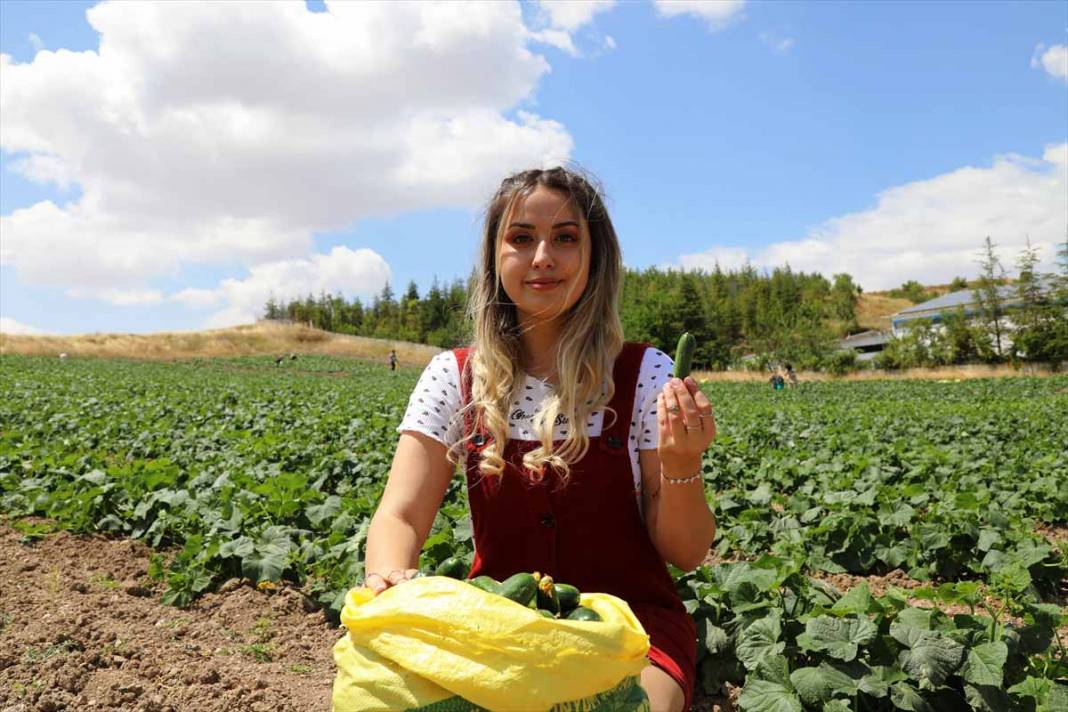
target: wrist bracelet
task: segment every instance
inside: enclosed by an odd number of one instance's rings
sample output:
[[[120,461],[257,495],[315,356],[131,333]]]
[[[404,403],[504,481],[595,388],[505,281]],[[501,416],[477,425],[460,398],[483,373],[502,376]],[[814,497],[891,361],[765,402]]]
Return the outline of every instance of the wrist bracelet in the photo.
[[[666,476],[661,470],[661,479],[670,484],[685,484],[697,481],[702,479],[702,474],[700,470],[697,473],[691,476],[683,478],[673,478]]]

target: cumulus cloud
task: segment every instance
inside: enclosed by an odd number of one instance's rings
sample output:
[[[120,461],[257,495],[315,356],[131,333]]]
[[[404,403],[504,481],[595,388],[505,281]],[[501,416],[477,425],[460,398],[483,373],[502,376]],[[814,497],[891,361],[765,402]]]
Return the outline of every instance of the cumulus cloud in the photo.
[[[1068,45],[1055,45],[1046,49],[1045,44],[1038,44],[1031,60],[1031,67],[1036,68],[1041,68],[1054,78],[1058,78],[1068,83]]]
[[[80,189],[80,197],[62,205],[46,200],[0,217],[0,265],[12,265],[24,284],[56,286],[119,303],[151,302],[153,279],[176,275],[185,264],[256,265],[306,259],[316,232],[343,229],[363,218],[445,207],[477,206],[507,170],[567,160],[573,143],[562,124],[529,112],[510,119],[510,112],[530,100],[549,63],[526,47],[531,39],[517,3],[327,2],[328,13],[310,13],[302,2],[226,2],[103,2],[86,12],[100,39],[99,51],[41,51],[27,64],[0,54],[0,108],[5,124],[0,148],[17,156],[10,166],[30,180]]]
[[[534,19],[534,24],[542,29],[530,31],[530,39],[551,45],[573,56],[580,56],[580,52],[575,45],[573,37],[575,32],[592,21],[595,15],[612,9],[616,4],[616,0],[539,0],[537,15]],[[605,50],[608,38],[602,41],[598,52]]]
[[[541,0],[540,7],[549,18],[550,24],[554,27],[568,31],[573,32],[591,21],[596,14],[612,9],[616,4],[616,0]]]
[[[18,322],[14,319],[7,317],[0,317],[0,333],[4,333],[12,335],[41,335],[46,334],[44,330]]]
[[[655,0],[655,7],[660,15],[666,17],[674,17],[682,15],[690,15],[702,19],[707,23],[710,30],[717,31],[733,23],[742,19],[745,0]]]
[[[328,254],[317,254],[308,258],[276,261],[253,266],[245,279],[225,279],[214,289],[185,289],[170,295],[169,300],[197,309],[217,309],[206,319],[205,328],[218,328],[253,322],[260,316],[269,297],[284,302],[302,298],[309,293],[317,296],[322,292],[345,295],[348,300],[357,297],[366,300],[380,293],[392,276],[389,266],[379,254],[369,249],[353,249],[339,245]]]
[[[748,262],[756,267],[769,269],[789,264],[794,270],[817,271],[825,275],[847,271],[868,291],[892,288],[910,279],[930,284],[949,282],[956,275],[977,275],[976,255],[987,235],[1000,246],[999,256],[1009,269],[1028,237],[1049,270],[1068,232],[1068,144],[1047,145],[1041,159],[1013,154],[997,156],[989,167],[964,167],[945,174],[888,189],[879,194],[874,208],[826,220],[798,240],[778,242],[754,251],[736,247],[714,247],[700,253],[681,255],[676,266],[686,269],[712,269],[717,262],[724,268]]]

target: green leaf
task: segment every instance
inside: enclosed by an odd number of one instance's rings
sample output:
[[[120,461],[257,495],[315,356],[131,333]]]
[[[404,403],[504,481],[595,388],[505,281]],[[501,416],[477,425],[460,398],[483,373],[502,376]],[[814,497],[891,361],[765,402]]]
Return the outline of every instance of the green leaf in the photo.
[[[763,680],[751,680],[746,683],[738,700],[740,708],[749,712],[804,712],[801,702],[793,692],[783,685]]]
[[[323,523],[331,520],[341,512],[341,498],[336,495],[330,495],[322,504],[309,506],[305,510],[305,514],[312,526],[317,529],[321,527]]]
[[[964,686],[965,698],[972,709],[978,712],[1003,712],[1010,709],[1011,703],[1007,693],[998,686],[986,685],[974,685],[967,682]]]
[[[728,651],[731,647],[730,638],[724,629],[715,625],[708,619],[703,619],[699,624],[699,629],[702,633],[700,639],[703,643],[707,652],[712,655]]]
[[[899,682],[892,685],[890,692],[890,696],[892,704],[899,709],[911,712],[934,712],[932,706],[927,702],[916,688],[904,682]]]
[[[782,633],[779,613],[775,612],[751,624],[742,632],[740,640],[737,646],[737,655],[747,669],[753,669],[763,656],[770,655],[780,655],[785,649],[785,642],[778,641]]]
[[[1068,685],[1062,684],[1055,682],[1050,689],[1050,693],[1044,708],[1041,712],[1068,712]]]
[[[1025,680],[1008,688],[1009,693],[1022,697],[1029,697],[1033,698],[1037,701],[1046,699],[1050,692],[1053,682],[1047,679],[1039,677],[1027,676]]]
[[[807,620],[805,633],[798,636],[798,644],[809,650],[822,651],[839,660],[848,661],[855,659],[860,645],[865,645],[873,640],[877,633],[877,629],[873,623],[866,618],[851,617],[847,618],[834,618],[824,615]]]
[[[824,675],[818,667],[803,667],[795,670],[790,674],[789,679],[801,701],[807,706],[815,706],[831,698],[831,692]]]
[[[907,675],[901,670],[887,666],[872,666],[871,673],[862,677],[858,685],[859,690],[875,698],[883,698],[887,696],[891,684],[907,680]]]
[[[866,582],[862,582],[860,585],[852,588],[839,600],[832,606],[831,611],[837,614],[849,614],[853,613],[865,615],[871,612],[874,601],[869,588]]]
[[[1001,641],[996,641],[975,646],[968,651],[967,658],[961,669],[961,675],[966,681],[979,686],[985,685],[999,687],[1003,685],[1003,668],[1007,659],[1008,649],[1005,643]]]
[[[925,632],[912,642],[911,649],[902,651],[899,661],[903,670],[914,680],[918,681],[922,689],[932,689],[943,684],[959,667],[963,659],[965,650],[963,646],[949,638],[934,632]]]

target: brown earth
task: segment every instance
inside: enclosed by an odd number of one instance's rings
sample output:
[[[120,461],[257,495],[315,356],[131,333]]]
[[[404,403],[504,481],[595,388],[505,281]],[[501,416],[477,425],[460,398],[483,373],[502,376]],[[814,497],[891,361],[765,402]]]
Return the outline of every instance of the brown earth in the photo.
[[[265,593],[234,580],[182,610],[159,603],[162,587],[147,577],[150,550],[139,542],[57,533],[29,546],[19,543],[20,534],[5,526],[0,528],[0,711],[117,710],[143,712],[258,710],[329,711],[334,669],[331,647],[341,634],[291,586]]]

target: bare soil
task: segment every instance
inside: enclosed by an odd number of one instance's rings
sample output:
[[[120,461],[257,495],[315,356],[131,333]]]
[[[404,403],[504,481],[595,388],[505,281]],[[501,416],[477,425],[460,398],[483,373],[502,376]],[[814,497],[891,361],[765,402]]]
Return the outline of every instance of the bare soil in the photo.
[[[56,533],[28,546],[19,542],[20,534],[5,526],[0,527],[0,712],[80,710],[114,710],[152,712],[247,710],[325,711],[330,709],[330,694],[335,673],[331,650],[341,633],[295,589],[286,585],[275,591],[261,591],[234,579],[182,610],[159,603],[163,587],[147,577],[150,550],[139,542]]]

